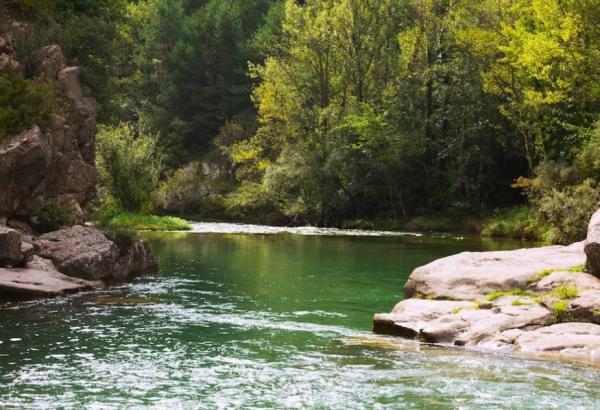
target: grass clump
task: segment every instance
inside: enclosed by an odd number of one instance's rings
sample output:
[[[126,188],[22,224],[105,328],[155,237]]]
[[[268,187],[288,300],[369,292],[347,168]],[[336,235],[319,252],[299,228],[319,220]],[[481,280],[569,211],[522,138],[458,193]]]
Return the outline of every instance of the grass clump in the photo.
[[[456,308],[452,311],[453,314],[457,314],[464,310],[478,310],[480,309],[480,305],[479,302],[475,302],[472,306],[464,306]]]
[[[578,265],[570,268],[564,268],[548,269],[544,270],[528,280],[529,283],[535,283],[550,275],[551,273],[558,272],[571,272],[575,273],[580,272],[585,272],[585,265]]]
[[[557,296],[559,299],[564,300],[576,298],[578,296],[578,292],[576,288],[572,286],[565,284],[564,284],[550,292],[549,296]]]
[[[567,311],[570,302],[567,300],[558,300],[552,304],[552,308],[554,315],[558,318],[562,318]]]
[[[112,217],[107,223],[108,226],[125,230],[138,230],[161,231],[186,231],[191,229],[190,223],[180,218],[169,216],[146,215],[130,213],[121,213]]]
[[[515,289],[517,290],[507,291],[496,291],[486,295],[486,301],[491,302],[496,300],[502,297],[509,296],[529,296],[528,292],[522,289]]]

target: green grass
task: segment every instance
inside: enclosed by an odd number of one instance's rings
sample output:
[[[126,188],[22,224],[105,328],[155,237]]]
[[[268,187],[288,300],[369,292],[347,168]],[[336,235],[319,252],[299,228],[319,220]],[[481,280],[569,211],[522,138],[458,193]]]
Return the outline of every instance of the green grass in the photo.
[[[464,310],[478,310],[481,308],[479,302],[475,302],[472,306],[467,306],[459,307],[453,310],[452,312],[453,314],[457,314]]]
[[[170,231],[186,231],[192,229],[188,222],[182,219],[170,216],[145,215],[129,213],[121,213],[114,216],[106,223],[109,227],[114,228],[128,230]]]
[[[579,265],[569,268],[564,268],[548,269],[544,270],[528,280],[529,283],[534,283],[538,282],[552,273],[557,272],[585,272],[585,265]]]
[[[566,285],[568,284],[563,284],[548,294],[548,296],[556,296],[560,298],[561,300],[570,299],[576,298],[578,296],[578,292],[576,288],[572,286]]]
[[[553,311],[555,316],[560,319],[567,311],[570,303],[568,300],[559,300],[555,302],[554,302],[552,306]]]
[[[486,301],[491,302],[496,300],[502,297],[509,296],[530,296],[531,294],[524,290],[520,289],[515,289],[517,290],[507,291],[496,291],[489,294],[485,297]]]

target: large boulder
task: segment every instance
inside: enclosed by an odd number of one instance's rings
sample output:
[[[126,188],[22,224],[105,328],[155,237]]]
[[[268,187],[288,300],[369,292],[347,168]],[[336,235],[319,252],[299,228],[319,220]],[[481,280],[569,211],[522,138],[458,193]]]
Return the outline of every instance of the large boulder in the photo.
[[[17,231],[0,225],[0,266],[16,266],[22,260],[21,243],[21,236]]]
[[[588,226],[588,230],[584,248],[587,258],[586,266],[588,271],[596,277],[600,277],[600,209],[593,214],[593,215]]]
[[[118,245],[94,228],[82,226],[76,226],[43,235],[34,243],[39,256],[53,260],[59,271],[70,276],[91,280],[102,280],[106,282],[121,281],[126,280],[130,275],[151,272],[157,270],[157,265],[148,246],[144,241],[134,239],[120,240]]]
[[[404,288],[405,297],[419,296],[436,299],[475,300],[495,291],[507,291],[529,286],[539,275],[548,270],[566,270],[585,263],[585,255],[583,251],[583,243],[576,243],[569,246],[556,246],[510,251],[484,252],[465,252],[437,260],[429,264],[414,270],[410,276]]]

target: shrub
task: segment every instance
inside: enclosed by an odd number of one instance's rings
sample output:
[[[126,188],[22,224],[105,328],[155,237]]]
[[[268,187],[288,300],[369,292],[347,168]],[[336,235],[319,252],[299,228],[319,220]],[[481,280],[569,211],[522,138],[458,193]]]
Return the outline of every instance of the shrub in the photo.
[[[10,70],[0,74],[0,140],[8,135],[16,134],[35,124],[43,126],[60,110],[55,84],[49,80],[41,79],[27,80],[20,72]]]
[[[488,237],[501,237],[532,240],[542,240],[546,237],[546,232],[549,228],[540,223],[535,213],[528,207],[523,206],[496,211],[495,215],[488,219],[482,231],[482,235]]]
[[[100,182],[112,196],[119,208],[131,212],[148,212],[152,207],[152,192],[157,188],[162,168],[162,156],[157,147],[156,138],[148,134],[140,127],[125,123],[115,127],[101,127],[97,139],[97,161],[99,172]]]
[[[585,238],[590,217],[597,210],[600,193],[596,183],[590,179],[586,179],[582,184],[567,187],[561,190],[555,189],[543,193],[540,197],[535,200],[536,208],[543,221],[549,224],[552,228],[549,233],[547,240],[554,243],[560,243],[565,244],[581,240]]]
[[[31,209],[30,214],[32,217],[33,224],[36,230],[43,233],[50,232],[74,225],[76,221],[75,214],[72,208],[66,205],[52,202],[47,202]]]
[[[224,214],[225,207],[222,198],[234,188],[225,175],[219,175],[220,169],[212,176],[203,175],[201,163],[192,163],[176,171],[162,182],[154,197],[154,209],[161,213],[184,215],[192,215],[202,217],[208,216],[213,218]],[[219,167],[219,163],[210,163],[209,167],[213,165]]]

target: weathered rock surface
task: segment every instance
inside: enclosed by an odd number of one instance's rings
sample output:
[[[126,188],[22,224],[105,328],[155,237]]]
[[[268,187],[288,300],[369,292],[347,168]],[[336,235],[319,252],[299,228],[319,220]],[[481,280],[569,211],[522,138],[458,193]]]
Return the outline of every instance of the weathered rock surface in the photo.
[[[44,77],[48,79],[56,79],[57,76],[60,70],[66,66],[66,61],[61,48],[59,45],[54,44],[40,48],[33,53],[30,58],[30,75],[36,77]]]
[[[96,101],[85,90],[80,79],[80,71],[78,67],[68,67],[60,46],[56,45],[45,46],[33,52],[25,71],[16,58],[15,45],[10,35],[0,32],[0,70],[15,69],[23,70],[29,77],[44,77],[57,83],[61,98],[65,103],[66,109],[60,116],[56,116],[49,126],[43,130],[35,124],[31,124],[31,128],[19,134],[5,138],[0,146],[0,220],[27,217],[27,210],[42,202],[58,202],[72,207],[80,224],[85,218],[83,211],[85,205],[96,195],[95,144],[96,118]]]
[[[600,213],[592,217],[587,244],[578,243],[568,246],[559,246],[501,252],[463,253],[438,260],[414,270],[405,287],[405,295],[410,298],[399,302],[389,314],[375,314],[373,322],[373,332],[434,343],[468,347],[473,349],[547,354],[587,360],[600,361],[600,278],[581,271],[588,255],[588,266],[592,266],[597,244],[600,239]]]
[[[140,240],[132,240],[119,246],[93,227],[75,226],[70,228],[42,235],[34,244],[40,256],[53,260],[59,271],[68,275],[89,280],[118,281],[126,280],[130,275],[156,271],[157,265],[152,253],[146,243]]]
[[[593,215],[588,226],[588,230],[584,248],[587,258],[586,266],[588,271],[596,277],[600,277],[600,209],[593,214]]]
[[[21,67],[16,57],[16,51],[14,45],[9,38],[0,36],[0,72],[6,70],[17,70]]]
[[[541,305],[526,305],[514,306],[509,303],[492,304],[488,309],[480,309],[478,305],[472,302],[434,301],[419,299],[409,299],[399,303],[391,314],[379,314],[374,316],[374,332],[379,333],[390,334],[432,343],[444,343],[462,346],[476,346],[494,341],[503,332],[514,329],[530,329],[553,324],[557,320],[551,311]]]
[[[49,168],[52,158],[52,153],[48,138],[38,126],[34,127],[6,140],[5,144],[0,144],[0,215],[10,216],[32,203],[36,197],[42,196],[46,191]]]
[[[546,352],[559,353],[569,355],[583,355],[593,358],[597,358],[600,353],[600,326],[595,324],[587,323],[575,323],[563,323],[538,329],[534,331],[526,332],[521,335],[515,340],[515,344],[521,351],[528,352]]]
[[[104,286],[102,282],[96,282],[88,281],[67,276],[62,274],[55,269],[51,261],[40,258],[36,256],[25,268],[15,269],[10,269],[0,268],[0,296],[9,297],[41,297],[58,296],[79,291],[100,289]]]
[[[16,266],[22,261],[21,240],[20,234],[14,230],[0,225],[0,266]]]
[[[495,291],[505,291],[527,287],[535,277],[545,270],[566,269],[585,264],[585,254],[583,250],[583,243],[576,243],[569,246],[557,246],[511,251],[485,252],[465,252],[438,260],[417,269],[411,274],[404,288],[404,293],[407,298],[419,295],[430,298],[437,299],[475,300]]]

